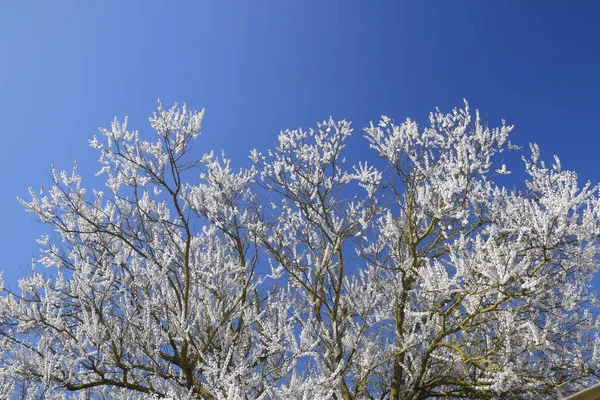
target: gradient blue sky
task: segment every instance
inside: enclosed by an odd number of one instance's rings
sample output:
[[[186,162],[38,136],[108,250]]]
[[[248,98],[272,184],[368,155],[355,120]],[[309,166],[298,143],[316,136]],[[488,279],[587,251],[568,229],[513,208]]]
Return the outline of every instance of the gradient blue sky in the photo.
[[[546,160],[558,153],[565,168],[576,170],[583,181],[599,182],[600,114],[600,2],[592,1],[388,1],[163,1],[6,1],[0,6],[0,115],[1,121],[0,167],[3,177],[0,193],[0,207],[4,215],[0,224],[0,266],[9,285],[28,268],[36,249],[35,238],[45,229],[15,200],[17,195],[27,197],[29,187],[49,186],[48,172],[52,163],[68,170],[77,157],[84,180],[96,186],[96,153],[86,144],[100,126],[108,126],[113,117],[129,113],[131,126],[151,133],[147,121],[160,97],[167,106],[175,101],[186,102],[190,108],[206,108],[203,133],[196,150],[224,149],[237,165],[244,163],[251,147],[264,150],[272,146],[280,129],[311,126],[329,116],[351,120],[357,132],[384,113],[400,121],[408,116],[422,122],[436,105],[447,111],[467,98],[473,108],[479,108],[494,126],[503,118],[516,126],[513,140],[521,145],[537,141]],[[358,138],[352,152],[359,157],[365,147]]]

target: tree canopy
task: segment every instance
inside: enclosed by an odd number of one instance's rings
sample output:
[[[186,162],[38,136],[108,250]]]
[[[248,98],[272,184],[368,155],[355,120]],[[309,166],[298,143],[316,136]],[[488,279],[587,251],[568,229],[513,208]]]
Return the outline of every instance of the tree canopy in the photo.
[[[53,230],[39,240],[42,254],[14,291],[4,287],[0,302],[0,397],[26,399],[411,399],[555,399],[597,382],[599,375],[598,301],[590,286],[591,275],[599,269],[600,202],[597,185],[578,185],[576,173],[562,169],[558,158],[546,165],[534,143],[523,158],[527,178],[509,190],[498,177],[511,173],[500,152],[518,150],[508,139],[513,126],[490,127],[466,104],[446,114],[436,109],[423,126],[410,119],[397,123],[386,117],[364,129],[365,142],[379,158],[348,165],[345,146],[353,132],[349,122],[328,119],[314,128],[282,131],[273,150],[251,152],[249,166],[235,171],[226,157],[191,149],[200,132],[203,111],[160,107],[149,120],[156,136],[147,138],[117,119],[89,144],[99,152],[100,174],[106,178],[105,188],[86,190],[75,165],[72,172],[52,170],[52,188],[19,201]]]

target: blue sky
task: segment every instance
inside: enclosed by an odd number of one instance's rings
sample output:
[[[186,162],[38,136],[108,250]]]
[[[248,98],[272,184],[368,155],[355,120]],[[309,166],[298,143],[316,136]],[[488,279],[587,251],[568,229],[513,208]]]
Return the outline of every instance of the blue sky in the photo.
[[[466,99],[496,126],[502,117],[516,126],[512,139],[517,143],[537,142],[546,160],[558,153],[565,168],[576,170],[582,181],[600,182],[600,126],[600,72],[600,2],[506,1],[274,1],[126,1],[85,2],[81,1],[4,1],[0,13],[0,116],[2,120],[0,167],[4,177],[0,195],[0,208],[5,212],[0,227],[0,266],[8,283],[15,281],[29,265],[36,248],[35,238],[44,230],[17,202],[16,195],[27,197],[28,187],[49,186],[50,164],[69,169],[77,157],[84,181],[97,186],[95,152],[86,144],[100,126],[108,126],[114,116],[130,115],[130,125],[151,134],[147,120],[160,97],[167,106],[175,101],[186,102],[190,108],[206,108],[203,135],[196,147],[199,152],[224,149],[237,165],[245,163],[250,148],[265,150],[274,144],[279,129],[307,127],[330,116],[353,121],[356,132],[383,113],[399,120],[410,117],[422,122],[436,105],[447,111]],[[352,151],[358,158],[365,149],[358,138]]]

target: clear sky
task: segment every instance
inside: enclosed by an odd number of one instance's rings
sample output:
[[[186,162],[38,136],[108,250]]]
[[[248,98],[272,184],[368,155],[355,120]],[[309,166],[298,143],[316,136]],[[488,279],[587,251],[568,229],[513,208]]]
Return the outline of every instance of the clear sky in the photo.
[[[3,1],[0,7],[0,167],[3,177],[0,193],[0,207],[4,215],[0,224],[0,265],[9,284],[27,268],[36,250],[35,238],[44,230],[16,201],[16,195],[27,197],[29,187],[50,186],[48,174],[51,163],[68,170],[76,157],[86,184],[97,186],[95,152],[86,144],[100,126],[108,127],[114,116],[130,115],[130,126],[151,133],[147,120],[160,97],[167,106],[175,101],[186,102],[191,109],[206,108],[203,135],[196,147],[199,152],[224,149],[237,165],[244,163],[251,147],[264,151],[273,145],[280,129],[312,126],[331,115],[353,121],[356,132],[383,113],[399,120],[410,117],[422,122],[436,105],[447,111],[465,98],[496,126],[502,117],[516,126],[512,140],[521,145],[537,141],[546,160],[558,153],[565,168],[576,170],[582,181],[600,182],[600,73],[600,1],[275,1]],[[358,138],[355,155],[367,150]]]

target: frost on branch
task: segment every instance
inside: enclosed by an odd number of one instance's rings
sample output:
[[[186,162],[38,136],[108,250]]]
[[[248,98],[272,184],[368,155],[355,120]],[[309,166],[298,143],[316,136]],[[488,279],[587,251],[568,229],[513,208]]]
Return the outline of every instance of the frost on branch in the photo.
[[[100,175],[106,177],[106,188],[86,189],[76,167],[69,173],[52,169],[53,188],[20,202],[53,230],[39,239],[42,254],[14,291],[5,286],[0,301],[0,398],[211,399],[296,399],[557,398],[596,382],[599,373],[597,299],[590,291],[589,281],[598,268],[600,224],[598,186],[578,185],[576,173],[562,169],[558,157],[547,167],[536,144],[523,157],[527,180],[510,191],[494,179],[518,167],[503,165],[499,153],[517,148],[508,142],[512,126],[488,127],[466,104],[446,115],[437,109],[423,128],[409,118],[398,125],[387,116],[364,130],[373,154],[356,165],[346,165],[345,148],[352,129],[348,121],[325,120],[314,129],[283,130],[273,150],[251,152],[252,166],[235,171],[224,154],[200,153],[195,139],[199,136],[203,112],[160,105],[149,122],[157,134],[149,139],[116,120],[89,143],[99,151]]]

